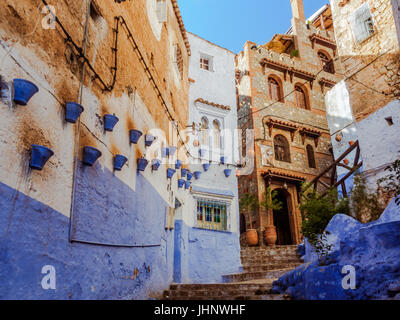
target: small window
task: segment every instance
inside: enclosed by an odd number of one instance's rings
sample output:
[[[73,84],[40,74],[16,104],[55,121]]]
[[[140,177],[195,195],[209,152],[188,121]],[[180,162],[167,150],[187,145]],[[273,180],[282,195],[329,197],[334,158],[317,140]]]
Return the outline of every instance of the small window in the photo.
[[[227,224],[228,204],[223,202],[205,199],[197,199],[197,227],[205,229],[221,231],[227,231]]]
[[[286,162],[291,162],[290,157],[290,149],[288,141],[283,135],[276,135],[274,138],[274,142],[275,158],[276,160]]]
[[[207,118],[208,117],[202,117],[201,121],[200,138],[201,143],[203,146],[207,146],[208,144],[208,136],[209,122]]]
[[[220,122],[218,120],[214,120],[213,122],[214,128],[214,145],[217,149],[221,148],[221,129]]]
[[[301,86],[297,85],[295,87],[295,91],[296,103],[297,107],[305,109],[308,109],[307,98],[305,91]]]
[[[213,57],[209,55],[202,53],[200,53],[200,68],[207,71],[213,71]]]
[[[205,70],[209,71],[209,59],[205,58],[200,58],[200,68]]]
[[[316,168],[315,156],[313,147],[311,145],[307,145],[306,149],[307,151],[308,164],[309,168]]]
[[[351,25],[353,33],[358,44],[362,42],[375,33],[373,19],[369,7],[367,3],[366,3],[354,12],[351,18]]]
[[[282,101],[281,88],[277,80],[272,77],[269,77],[268,80],[269,91],[271,100],[278,101]]]
[[[319,51],[318,54],[318,56],[322,65],[324,71],[329,73],[334,74],[335,72],[334,66],[334,62],[328,55],[321,51]]]

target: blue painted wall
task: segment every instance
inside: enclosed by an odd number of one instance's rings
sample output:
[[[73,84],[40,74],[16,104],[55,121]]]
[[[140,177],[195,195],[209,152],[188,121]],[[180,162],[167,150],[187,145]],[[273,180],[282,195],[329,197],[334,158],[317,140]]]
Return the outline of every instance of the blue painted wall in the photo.
[[[77,177],[77,196],[74,217],[74,237],[83,240],[140,245],[156,244],[158,246],[143,248],[129,248],[70,243],[68,239],[70,221],[64,215],[4,184],[0,183],[0,299],[147,299],[150,293],[166,289],[172,281],[173,271],[174,232],[164,230],[166,204],[143,176],[138,175],[136,192],[134,192],[110,172],[98,166],[91,168],[80,168]],[[53,265],[56,270],[56,290],[44,290],[41,285],[42,277],[41,270],[44,265]],[[139,269],[139,275],[135,277],[135,268]]]
[[[218,283],[222,282],[222,275],[241,272],[239,233],[213,231],[190,227],[185,224],[182,220],[177,220],[175,224],[175,269],[174,278],[175,282],[188,283]]]

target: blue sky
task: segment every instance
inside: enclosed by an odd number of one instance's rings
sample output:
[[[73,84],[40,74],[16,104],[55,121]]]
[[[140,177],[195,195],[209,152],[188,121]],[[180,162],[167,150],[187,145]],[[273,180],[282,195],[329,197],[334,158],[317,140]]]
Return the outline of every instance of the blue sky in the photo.
[[[187,30],[236,53],[241,51],[245,42],[248,40],[261,44],[268,42],[276,33],[285,33],[289,28],[292,15],[290,0],[178,0],[185,26]],[[329,0],[304,0],[305,12],[307,18],[324,5],[329,3]]]

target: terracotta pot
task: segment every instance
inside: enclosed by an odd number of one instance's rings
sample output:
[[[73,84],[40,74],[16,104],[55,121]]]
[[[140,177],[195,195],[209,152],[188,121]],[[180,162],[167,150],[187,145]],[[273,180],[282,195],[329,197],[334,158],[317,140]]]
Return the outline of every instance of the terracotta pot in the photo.
[[[256,229],[248,229],[246,232],[246,240],[249,246],[254,246],[258,245],[258,234]]]
[[[277,239],[277,235],[275,226],[271,225],[270,226],[266,226],[264,232],[264,239],[265,243],[269,246],[272,246],[276,244]]]

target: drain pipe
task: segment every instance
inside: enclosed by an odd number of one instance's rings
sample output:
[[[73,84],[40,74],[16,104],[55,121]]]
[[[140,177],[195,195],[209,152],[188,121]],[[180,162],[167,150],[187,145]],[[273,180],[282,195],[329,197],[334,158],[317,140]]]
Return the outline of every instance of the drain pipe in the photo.
[[[73,241],[72,236],[72,226],[74,210],[75,199],[76,177],[78,162],[79,142],[81,121],[79,116],[75,137],[74,152],[73,172],[71,201],[70,216],[69,241],[71,242]],[[86,15],[85,30],[83,42],[83,55],[86,56],[88,35],[89,17],[90,17],[91,5],[92,0],[88,0],[88,3]],[[83,64],[82,67],[81,77],[79,91],[79,95],[78,99],[80,104],[82,104],[83,97],[83,91],[85,72],[85,64]]]

